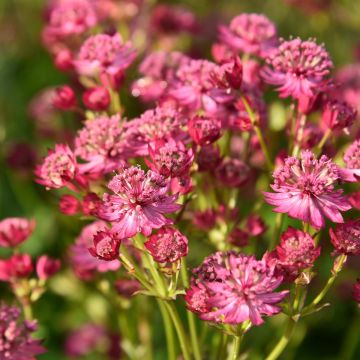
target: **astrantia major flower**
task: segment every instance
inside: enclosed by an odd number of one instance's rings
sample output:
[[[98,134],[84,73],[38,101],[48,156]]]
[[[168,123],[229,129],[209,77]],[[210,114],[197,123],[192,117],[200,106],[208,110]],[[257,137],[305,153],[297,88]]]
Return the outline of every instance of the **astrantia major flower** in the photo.
[[[360,139],[356,140],[349,146],[344,155],[344,162],[347,168],[341,168],[339,169],[341,177],[344,181],[353,182],[360,182]]]
[[[331,228],[329,232],[330,233],[331,241],[336,251],[336,252],[345,254],[350,255],[360,255],[360,217],[359,219],[353,220],[348,221],[342,224],[337,225],[334,229]]]
[[[21,321],[20,318],[21,313],[20,309],[16,307],[12,307],[2,304],[0,307],[0,359],[5,360],[34,360],[36,356],[45,352],[45,348],[41,345],[41,341],[32,338],[32,333],[36,331],[37,327],[36,321]]]
[[[110,117],[102,116],[92,120],[87,120],[75,139],[75,154],[87,162],[84,164],[80,164],[79,167],[82,173],[90,172],[93,173],[107,173],[120,167],[123,163],[121,156],[124,149],[124,139],[123,132],[120,126],[120,117],[117,115]]]
[[[71,149],[66,145],[60,144],[56,144],[54,150],[49,150],[47,155],[44,160],[42,164],[37,166],[35,171],[35,175],[37,176],[36,182],[45,186],[47,189],[52,188],[61,188],[70,184],[71,181],[75,178],[77,170],[77,166],[75,157]]]
[[[264,322],[262,318],[263,315],[270,316],[282,311],[277,305],[287,295],[288,291],[273,292],[282,283],[282,277],[274,274],[275,267],[275,263],[269,263],[264,260],[256,260],[253,256],[249,256],[242,254],[231,253],[218,253],[217,258],[206,259],[207,265],[198,268],[192,281],[192,286],[187,292],[188,309],[200,313],[200,318],[204,320],[229,324],[239,324],[245,321],[249,320],[255,325],[259,325]],[[192,303],[197,299],[195,306]],[[212,272],[213,276],[209,276]],[[205,271],[206,268],[210,269]]]
[[[93,239],[93,246],[89,247],[89,251],[91,255],[98,258],[102,260],[111,261],[116,260],[119,256],[119,248],[122,240],[118,238],[117,234],[112,232],[106,229],[105,230],[101,230],[94,234]]]
[[[274,211],[287,214],[292,217],[311,224],[314,228],[322,228],[325,224],[324,217],[328,217],[332,221],[338,223],[343,223],[343,218],[340,212],[349,210],[351,206],[344,196],[341,189],[335,190],[336,185],[340,179],[339,167],[324,155],[318,160],[311,151],[306,150],[301,153],[301,160],[294,157],[287,157],[284,164],[273,172],[274,182],[271,186],[275,193],[264,192],[265,200],[270,204],[276,206]]]
[[[323,110],[322,117],[322,121],[329,129],[334,130],[339,130],[348,129],[352,125],[356,118],[357,113],[356,110],[346,103],[342,101],[335,100],[331,100],[326,103]]]
[[[5,247],[16,247],[28,238],[32,233],[35,227],[35,220],[30,220],[23,218],[7,218],[0,221],[0,246]]]
[[[166,194],[170,183],[162,176],[150,170],[146,173],[138,167],[133,166],[129,168],[124,169],[109,182],[108,187],[115,195],[111,195],[105,192],[103,199],[103,204],[99,212],[99,216],[103,219],[112,222],[112,231],[118,233],[119,238],[130,238],[140,232],[147,236],[151,234],[152,229],[157,229],[174,222],[170,219],[166,218],[164,214],[177,211],[181,206],[175,203],[177,195],[170,196]]]
[[[259,14],[241,14],[233,19],[228,27],[222,26],[220,28],[220,40],[225,44],[234,50],[253,55],[256,55],[262,57],[266,56],[277,44],[277,31],[275,25],[266,16]]]
[[[325,85],[326,81],[326,77],[329,73],[333,65],[328,53],[323,46],[317,44],[311,40],[305,41],[298,38],[291,40],[282,42],[277,49],[270,54],[266,60],[267,65],[262,73],[263,77],[266,82],[277,86],[281,97],[286,97],[290,96],[296,99],[313,97],[319,89]]]

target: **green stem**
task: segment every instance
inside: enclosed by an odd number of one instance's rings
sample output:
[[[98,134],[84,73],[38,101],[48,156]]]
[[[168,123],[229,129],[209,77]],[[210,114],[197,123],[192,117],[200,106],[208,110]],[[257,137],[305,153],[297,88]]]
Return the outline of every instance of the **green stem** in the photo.
[[[33,314],[30,300],[28,299],[23,299],[21,302],[24,314],[25,319],[28,321],[32,321],[33,319]]]
[[[276,215],[274,231],[273,236],[270,241],[269,249],[272,250],[275,246],[280,237],[281,232],[284,221],[284,215],[283,213],[279,213]]]
[[[221,336],[216,359],[222,359],[226,357],[224,355],[226,351],[226,347],[228,339],[228,335],[222,332],[221,331]]]
[[[241,338],[243,337],[239,336],[234,336],[233,349],[232,348],[231,360],[238,360],[240,352]]]
[[[316,152],[320,153],[323,147],[329,138],[332,133],[331,129],[327,129],[325,133],[322,138],[318,144],[315,149],[316,151]]]
[[[259,140],[260,145],[265,157],[266,163],[269,170],[272,171],[274,166],[271,160],[271,158],[269,154],[269,151],[267,147],[262,133],[260,128],[257,123],[256,115],[254,113],[247,100],[243,95],[241,98],[242,100],[247,113],[248,113],[250,120],[254,128],[256,134]]]
[[[193,351],[193,353],[195,360],[201,360],[201,356],[200,345],[198,339],[197,331],[196,326],[194,314],[188,310],[187,311],[187,317],[190,333],[190,338]],[[187,288],[189,285],[189,281],[188,277],[186,259],[182,257],[181,271],[182,279],[184,287]]]
[[[299,124],[299,128],[298,133],[295,139],[295,145],[293,151],[292,156],[297,157],[299,156],[302,141],[307,118],[305,114],[302,114],[300,117]]]
[[[289,316],[287,325],[285,331],[283,335],[278,342],[271,352],[266,358],[265,360],[275,360],[281,355],[285,348],[287,346],[292,335],[296,324],[296,322],[291,316],[290,318]]]
[[[164,302],[165,305],[173,322],[179,341],[181,349],[183,354],[184,360],[191,360],[190,352],[189,351],[188,344],[185,332],[179,316],[175,307],[173,303],[171,302]]]
[[[170,360],[176,360],[176,351],[174,334],[170,316],[169,315],[165,306],[162,301],[163,300],[157,299],[158,304],[161,312],[165,330],[166,340],[167,340],[168,358]]]

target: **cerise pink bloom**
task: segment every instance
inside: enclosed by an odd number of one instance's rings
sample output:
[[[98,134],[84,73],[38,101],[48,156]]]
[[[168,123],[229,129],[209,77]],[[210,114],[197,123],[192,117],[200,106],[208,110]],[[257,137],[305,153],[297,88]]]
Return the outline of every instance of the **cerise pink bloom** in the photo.
[[[33,338],[31,334],[37,330],[37,321],[24,321],[20,320],[21,312],[19,308],[1,304],[0,307],[0,358],[3,360],[35,360],[35,356],[39,355],[45,352],[45,348],[41,345],[41,341]]]
[[[191,137],[196,144],[201,145],[208,145],[214,142],[221,137],[221,121],[216,118],[202,115],[195,115],[189,119],[188,124],[188,130]]]
[[[205,260],[205,264],[196,270],[190,291],[187,297],[190,302],[188,306],[191,311],[192,307],[200,313],[200,318],[204,320],[229,324],[239,324],[245,321],[249,320],[255,325],[259,325],[264,322],[262,315],[271,316],[281,311],[281,310],[276,304],[282,301],[289,291],[273,292],[282,282],[282,277],[275,275],[275,265],[269,263],[264,260],[256,260],[253,256],[231,253],[216,253],[216,257],[212,256]],[[194,285],[198,287],[200,283],[207,291],[202,290],[201,296],[202,302],[197,301],[197,308],[190,303],[194,301],[194,293],[199,292]]]
[[[111,102],[111,100],[109,92],[105,87],[100,86],[87,89],[83,94],[82,98],[85,106],[90,109],[96,111],[102,111],[106,110],[109,106]]]
[[[38,278],[42,280],[46,280],[51,277],[57,272],[59,271],[61,265],[60,260],[51,258],[46,255],[42,255],[37,259],[36,266],[36,271]]]
[[[66,194],[60,198],[59,203],[59,208],[61,212],[62,213],[66,215],[74,215],[79,212],[80,207],[80,203],[78,199],[72,195]]]
[[[234,50],[243,53],[245,53],[262,57],[266,56],[277,44],[277,31],[275,25],[264,15],[252,13],[254,14],[242,14],[234,18],[230,23],[229,27],[221,26],[220,29],[220,40],[225,44]]]
[[[64,86],[56,88],[53,94],[52,103],[54,107],[60,110],[71,110],[75,108],[76,104],[76,97],[74,91],[70,86],[66,85],[64,85]]]
[[[47,156],[44,160],[42,164],[37,166],[35,172],[37,177],[36,182],[45,186],[47,189],[52,188],[61,188],[70,184],[71,181],[74,180],[76,174],[77,166],[75,157],[71,149],[66,145],[60,144],[56,144],[54,150],[49,150]]]
[[[299,38],[287,41],[283,41],[277,49],[266,58],[267,65],[262,74],[265,81],[270,84],[277,85],[281,97],[286,97],[290,96],[296,99],[304,97],[309,98],[313,97],[316,93],[326,82],[326,77],[329,73],[333,65],[331,60],[325,49],[311,40],[303,41]]]
[[[30,220],[23,218],[7,218],[0,221],[0,246],[7,247],[15,247],[19,245],[27,239],[32,233],[35,227],[35,220]]]
[[[164,214],[177,211],[181,206],[175,203],[177,195],[170,196],[166,194],[168,190],[169,183],[164,177],[150,170],[146,173],[138,167],[133,166],[129,168],[124,169],[109,182],[108,187],[115,195],[105,193],[103,199],[103,204],[99,212],[101,218],[111,222],[113,226],[112,231],[118,233],[119,238],[130,238],[140,232],[147,236],[151,234],[152,229],[160,228],[165,225],[172,224],[172,220],[165,217]]]
[[[329,129],[334,130],[339,130],[348,129],[352,125],[356,118],[357,112],[351,106],[344,102],[336,100],[332,100],[327,102],[324,107],[322,115],[322,121]]]
[[[274,182],[271,186],[275,193],[264,192],[266,202],[272,205],[276,206],[274,211],[287,214],[292,217],[303,221],[310,224],[316,228],[322,228],[325,224],[324,217],[328,217],[332,221],[338,223],[343,223],[343,218],[340,212],[349,210],[351,206],[345,197],[342,195],[343,191],[335,189],[336,184],[340,181],[339,167],[324,155],[318,160],[311,151],[306,150],[301,152],[301,160],[294,157],[289,157],[285,159],[285,164],[276,169],[273,174]]]
[[[28,277],[33,271],[33,267],[32,260],[29,254],[14,254],[9,258],[5,260],[0,260],[0,281],[6,281],[10,282],[15,279]]]
[[[101,230],[96,233],[93,237],[93,246],[88,249],[91,255],[98,258],[102,260],[111,261],[116,260],[119,256],[119,248],[122,240],[118,238],[116,233],[110,232],[110,230]]]
[[[341,253],[349,255],[360,255],[360,218],[355,220],[350,220],[342,224],[338,224],[334,229],[332,227],[329,231],[332,243],[337,253]]]
[[[360,139],[357,139],[349,146],[344,155],[344,162],[347,168],[341,168],[339,169],[341,177],[344,181],[351,182],[359,182],[360,178]]]
[[[160,263],[172,263],[178,261],[182,257],[186,256],[188,252],[188,241],[186,237],[179,231],[171,227],[165,227],[160,229],[157,233],[152,235],[144,244],[146,248],[150,253],[154,259],[156,261]]]

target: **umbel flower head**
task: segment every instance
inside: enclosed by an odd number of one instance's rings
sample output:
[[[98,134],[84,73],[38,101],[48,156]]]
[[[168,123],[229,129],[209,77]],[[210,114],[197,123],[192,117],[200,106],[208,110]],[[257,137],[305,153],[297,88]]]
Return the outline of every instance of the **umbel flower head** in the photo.
[[[31,335],[37,329],[36,321],[28,322],[30,321],[21,321],[20,318],[21,312],[19,308],[5,305],[1,303],[0,308],[0,360],[35,360],[35,356],[36,356],[45,352],[45,348],[41,345],[41,341],[32,338]]]
[[[270,258],[276,259],[276,267],[283,276],[290,281],[297,277],[297,276],[301,270],[312,267],[315,260],[320,254],[320,247],[316,247],[315,244],[314,239],[307,233],[292,227],[289,227],[281,236],[280,243],[270,255]]]
[[[262,73],[264,79],[267,83],[278,86],[280,97],[286,97],[290,96],[296,99],[313,97],[320,88],[325,85],[326,81],[325,79],[333,65],[329,55],[322,45],[317,45],[313,40],[303,41],[298,38],[287,41],[283,41],[277,49],[270,54],[266,60],[267,65]]]
[[[275,26],[266,16],[259,14],[248,14],[244,13],[234,18],[231,22],[229,27],[221,26],[220,29],[220,40],[229,47],[236,51],[249,54],[256,55],[262,57],[266,56],[277,44],[277,31]]]
[[[124,169],[109,182],[108,187],[115,195],[105,193],[103,199],[103,204],[99,212],[99,216],[103,219],[111,222],[113,226],[112,231],[117,233],[120,239],[133,237],[136,233],[140,232],[147,236],[151,234],[152,229],[156,229],[174,222],[170,219],[166,218],[164,214],[177,211],[181,206],[175,203],[178,195],[166,195],[169,185],[168,181],[162,176],[150,170],[146,173],[138,167],[134,166]]]
[[[98,231],[93,237],[93,246],[88,249],[91,255],[98,258],[102,260],[111,261],[116,260],[119,256],[119,248],[122,240],[118,238],[116,234],[106,229],[107,230]]]
[[[75,157],[73,153],[70,148],[66,145],[60,144],[56,144],[54,150],[49,150],[47,155],[44,160],[42,164],[37,166],[35,171],[35,175],[37,176],[36,182],[45,186],[47,189],[52,188],[60,188],[68,185],[75,177],[76,170],[77,166]]]
[[[188,308],[200,313],[200,318],[204,320],[229,324],[239,324],[245,321],[249,320],[255,325],[259,325],[264,322],[261,316],[265,315],[270,316],[282,311],[276,304],[282,301],[289,291],[273,292],[282,283],[282,276],[274,275],[275,263],[268,263],[264,260],[256,260],[255,257],[242,254],[229,253],[218,254],[217,258],[205,259],[207,264],[196,271],[197,279],[193,279],[192,286],[187,292],[186,298],[188,302]]]
[[[152,235],[148,241],[144,244],[146,248],[157,262],[162,263],[172,263],[187,255],[188,251],[188,240],[182,233],[175,229],[171,227],[164,227],[159,230],[156,234]]]
[[[14,247],[20,244],[26,240],[32,233],[35,227],[35,220],[30,220],[23,218],[7,218],[0,221],[0,246],[5,247]]]
[[[332,243],[337,253],[342,253],[348,255],[360,255],[360,218],[348,221],[342,224],[338,224],[334,229],[332,227],[329,231]]]
[[[284,164],[273,172],[274,182],[271,186],[275,193],[264,192],[265,200],[270,204],[276,206],[274,211],[287,214],[292,217],[311,224],[314,228],[322,228],[325,224],[324,217],[328,217],[332,221],[338,223],[343,223],[343,218],[340,212],[349,210],[351,206],[347,200],[342,194],[342,189],[335,190],[335,186],[340,179],[339,167],[324,155],[318,160],[311,151],[307,150],[301,152],[301,160],[294,157],[287,157]]]

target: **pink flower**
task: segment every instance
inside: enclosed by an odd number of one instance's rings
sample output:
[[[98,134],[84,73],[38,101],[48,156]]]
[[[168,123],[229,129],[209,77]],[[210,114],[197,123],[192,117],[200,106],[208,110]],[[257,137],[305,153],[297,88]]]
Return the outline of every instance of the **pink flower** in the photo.
[[[290,96],[296,99],[304,97],[310,98],[314,96],[319,89],[326,84],[325,78],[329,73],[333,65],[329,56],[323,46],[319,46],[313,40],[303,41],[298,38],[287,41],[283,41],[277,49],[269,55],[266,61],[268,66],[263,70],[262,74],[264,79],[267,83],[279,86],[280,97],[286,97]]]
[[[125,124],[124,135],[126,142],[125,156],[128,158],[140,156],[147,156],[149,153],[149,143],[155,142],[158,140],[163,140],[165,141],[171,138],[177,142],[187,140],[187,135],[182,128],[185,121],[178,111],[172,107],[162,106],[144,112],[140,117],[128,122]]]
[[[209,298],[209,294],[205,286],[200,282],[198,284],[192,283],[189,289],[187,289],[185,296],[186,307],[191,311],[198,314],[207,313],[211,311],[211,307],[207,303]]]
[[[260,216],[255,214],[251,214],[246,220],[246,229],[248,233],[252,236],[259,236],[266,232],[267,228],[263,220]]]
[[[75,197],[73,195],[65,194],[60,198],[59,205],[60,212],[66,215],[74,215],[79,212],[80,205],[79,200]]]
[[[146,164],[153,170],[165,177],[181,177],[188,173],[194,159],[194,154],[191,148],[186,148],[182,142],[177,142],[170,138],[167,142],[159,140],[149,145],[149,153],[152,163],[146,160]]]
[[[38,278],[42,280],[46,280],[51,277],[57,272],[58,272],[61,266],[60,260],[51,258],[46,255],[41,255],[37,260],[36,267],[36,271]]]
[[[357,112],[350,106],[346,103],[341,101],[333,100],[326,103],[323,110],[322,117],[322,121],[329,129],[334,130],[341,130],[350,128],[354,122],[356,118]]]
[[[84,105],[91,110],[96,111],[102,111],[106,110],[109,106],[111,102],[109,91],[104,87],[100,86],[96,87],[90,88],[84,92],[82,97]]]
[[[14,279],[19,278],[26,278],[31,274],[33,270],[33,266],[31,257],[27,254],[14,254],[9,259],[3,260],[0,259],[0,281],[10,282]]]
[[[255,325],[259,325],[263,323],[262,315],[270,316],[276,314],[282,310],[275,304],[280,303],[289,291],[273,292],[282,283],[282,277],[274,274],[274,264],[270,264],[263,260],[257,260],[252,256],[248,256],[243,254],[227,253],[218,253],[216,259],[212,256],[206,259],[207,265],[201,267],[201,271],[197,270],[195,273],[196,278],[192,282],[194,285],[204,287],[206,291],[202,290],[202,294],[203,302],[198,302],[200,317],[203,320],[226,323],[227,324],[239,324],[245,321],[249,320]],[[186,296],[191,299],[196,288],[190,288],[191,294]],[[203,274],[206,268],[210,270],[206,271],[206,278]],[[213,275],[209,277],[211,268]]]
[[[15,247],[19,245],[23,242],[29,237],[30,237],[32,233],[35,228],[35,220],[30,220],[23,218],[7,218],[0,221],[0,246],[5,247]]]
[[[165,227],[160,229],[157,233],[151,236],[144,244],[146,248],[150,253],[154,259],[156,261],[160,263],[172,263],[178,261],[182,257],[186,256],[188,252],[188,240],[182,233],[175,229],[170,227]]]
[[[357,302],[360,303],[360,279],[357,279],[356,283],[353,285],[352,292],[353,299]]]
[[[75,66],[80,75],[83,75],[93,77],[100,75],[105,86],[107,86],[109,81],[114,88],[117,88],[118,80],[122,77],[124,72],[133,62],[136,56],[136,52],[132,47],[131,43],[123,43],[121,36],[118,34],[111,35],[103,34],[98,34],[88,38],[81,47],[77,60],[73,61]]]
[[[228,236],[228,239],[229,243],[235,246],[240,247],[244,247],[248,245],[249,235],[249,234],[247,231],[243,230],[238,227],[234,227],[236,228],[232,229]]]
[[[120,260],[106,261],[94,257],[89,253],[88,248],[93,246],[93,241],[94,237],[98,231],[106,231],[107,227],[106,223],[102,221],[96,221],[83,228],[81,233],[76,240],[74,245],[71,246],[70,253],[70,259],[72,267],[78,277],[85,280],[91,279],[97,271],[100,272],[114,271],[118,270],[120,266]]]
[[[243,66],[241,61],[238,56],[234,56],[225,62],[212,74],[214,83],[217,87],[227,89],[232,89],[239,90],[241,87],[243,79]]]
[[[273,210],[282,213],[286,213],[290,216],[308,223],[318,229],[325,225],[324,218],[326,216],[332,221],[338,223],[342,223],[343,219],[340,211],[346,211],[351,208],[350,204],[342,194],[343,190],[335,190],[335,185],[340,180],[339,167],[324,155],[318,161],[310,150],[306,150],[301,152],[301,160],[291,157],[286,158],[284,165],[275,170],[273,174],[274,182],[271,186],[275,193],[264,192],[266,202],[277,207]]]
[[[85,215],[88,215],[97,216],[98,210],[101,204],[101,200],[96,193],[89,193],[84,196],[82,203],[82,210]]]
[[[159,99],[165,95],[177,79],[176,72],[179,67],[189,62],[190,58],[179,52],[173,52],[157,51],[149,54],[142,62],[139,67],[139,72],[144,76],[136,81],[132,84],[132,96],[139,97],[144,101],[154,101]]]
[[[235,158],[225,158],[222,162],[216,169],[216,177],[225,185],[231,187],[238,187],[243,185],[249,180],[250,176],[250,168],[242,161]]]
[[[71,110],[75,108],[76,104],[76,98],[75,94],[73,90],[70,86],[64,85],[64,86],[56,88],[53,95],[52,102],[53,106],[58,109],[61,110]]]
[[[189,119],[188,124],[188,131],[191,137],[196,144],[201,145],[208,145],[214,142],[221,137],[221,122],[216,118],[207,116],[195,115]]]
[[[4,360],[35,360],[35,356],[43,353],[47,350],[41,345],[41,340],[36,340],[31,337],[32,333],[36,331],[37,327],[37,321],[20,321],[20,317],[21,313],[20,309],[16,307],[12,307],[2,304],[0,307],[0,358]]]
[[[344,161],[347,168],[339,168],[340,175],[343,180],[349,182],[359,182],[360,178],[360,139],[353,142],[346,151],[344,155]]]
[[[350,203],[354,209],[360,210],[360,191],[358,191],[351,193],[348,197],[348,199]]]
[[[229,27],[221,26],[220,29],[220,40],[225,44],[234,50],[249,54],[265,57],[277,44],[277,31],[275,26],[268,18],[263,15],[257,14],[242,14],[235,17],[231,22]]]
[[[113,191],[115,195],[104,194],[103,201],[103,205],[99,211],[99,215],[103,219],[111,222],[113,226],[112,231],[118,233],[119,238],[130,238],[140,232],[147,236],[151,234],[152,229],[157,229],[174,222],[163,215],[166,213],[171,213],[176,211],[182,206],[175,203],[177,195],[169,196],[165,194],[168,190],[168,183],[163,176],[157,174],[150,170],[146,173],[138,167],[133,166],[129,168],[124,169],[109,182],[108,188]]]
[[[79,167],[81,173],[108,173],[122,166],[124,162],[122,156],[124,149],[124,138],[123,131],[120,126],[120,117],[117,115],[111,117],[103,116],[90,120],[86,121],[84,126],[78,133],[75,139],[75,154],[87,162],[84,164],[80,164]]]
[[[88,249],[91,255],[98,258],[102,260],[111,261],[116,260],[119,256],[119,248],[122,240],[118,238],[116,234],[113,233],[108,230],[99,230],[93,237],[93,246]]]
[[[37,166],[35,171],[35,175],[37,176],[36,182],[43,185],[48,189],[53,188],[61,188],[69,185],[71,181],[75,179],[75,176],[77,168],[76,160],[74,155],[70,148],[66,145],[60,144],[56,144],[54,150],[49,150],[47,155],[44,160],[42,164]]]
[[[87,0],[60,0],[62,1],[53,2],[54,5],[50,8],[50,12],[48,16],[48,23],[44,31],[45,37],[56,38],[62,39],[71,36],[81,34],[97,24],[97,19],[96,13],[91,1]]]
[[[209,145],[205,145],[200,148],[200,150],[197,155],[196,161],[198,165],[198,170],[201,171],[211,171],[217,168],[217,167],[221,161],[221,158],[219,148],[215,146]]]
[[[299,275],[300,271],[312,267],[314,262],[320,255],[320,247],[316,247],[313,238],[307,233],[292,227],[289,227],[281,236],[280,243],[272,253],[271,258],[276,259],[276,268],[285,278],[291,281]]]
[[[350,220],[342,224],[337,225],[335,229],[331,228],[329,231],[332,243],[336,251],[336,252],[345,254],[350,255],[360,255],[360,218],[355,220]]]

